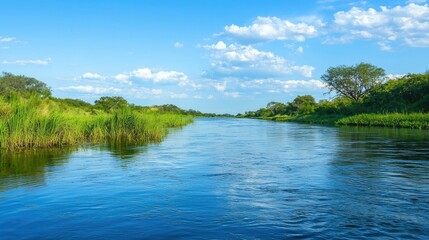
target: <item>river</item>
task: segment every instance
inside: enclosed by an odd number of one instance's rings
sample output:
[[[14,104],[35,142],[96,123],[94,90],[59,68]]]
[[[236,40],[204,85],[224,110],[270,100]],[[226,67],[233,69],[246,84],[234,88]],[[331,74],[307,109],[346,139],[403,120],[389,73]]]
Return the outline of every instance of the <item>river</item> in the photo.
[[[136,147],[120,147],[100,145],[57,150],[44,150],[16,153],[2,153],[0,160],[0,239],[267,239],[304,238],[337,239],[381,238],[392,239],[425,239],[429,234],[429,132],[416,130],[371,128],[343,128],[242,119],[202,119],[181,129],[172,130],[162,143]]]

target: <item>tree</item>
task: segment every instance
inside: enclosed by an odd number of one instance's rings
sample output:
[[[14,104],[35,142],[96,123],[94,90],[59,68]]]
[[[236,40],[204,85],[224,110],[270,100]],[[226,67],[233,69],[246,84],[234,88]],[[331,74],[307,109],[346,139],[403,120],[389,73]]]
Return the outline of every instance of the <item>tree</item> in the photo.
[[[123,98],[119,96],[112,97],[106,96],[102,96],[104,97],[100,97],[100,99],[95,101],[95,106],[105,111],[112,111],[116,109],[122,108],[128,106],[128,102]]]
[[[0,95],[6,95],[14,93],[25,94],[38,94],[42,98],[46,97],[51,96],[51,91],[49,87],[44,83],[34,78],[27,77],[22,75],[15,75],[7,72],[3,72],[3,73],[0,77]]]
[[[330,92],[334,91],[340,96],[344,96],[351,99],[354,102],[358,102],[362,99],[373,89],[381,85],[384,79],[385,73],[384,69],[375,66],[367,63],[362,63],[352,66],[348,66],[342,65],[335,67],[330,67],[326,72],[321,78],[327,85]]]
[[[308,114],[314,112],[317,105],[317,104],[313,96],[309,95],[304,95],[302,96],[297,96],[293,101],[291,105],[295,108],[295,112],[298,114]]]
[[[271,115],[273,116],[277,115],[284,114],[286,110],[286,105],[283,103],[277,102],[271,101],[273,102],[269,102],[266,107],[268,109],[271,111]]]

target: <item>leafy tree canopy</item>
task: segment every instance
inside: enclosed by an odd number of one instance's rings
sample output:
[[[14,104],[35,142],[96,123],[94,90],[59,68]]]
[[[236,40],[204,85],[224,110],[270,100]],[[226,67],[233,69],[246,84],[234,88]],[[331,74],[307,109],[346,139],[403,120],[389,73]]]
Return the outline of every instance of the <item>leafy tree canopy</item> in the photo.
[[[27,77],[22,75],[15,75],[4,71],[0,77],[0,95],[7,95],[11,94],[16,93],[24,95],[29,94],[38,94],[42,98],[51,96],[51,91],[49,87],[44,83],[34,78]]]
[[[385,73],[384,69],[375,66],[367,63],[362,63],[352,66],[348,66],[342,65],[335,67],[330,67],[326,72],[321,78],[327,85],[330,92],[334,91],[340,96],[344,96],[349,98],[355,102],[359,102],[373,89],[379,86],[383,83],[384,79]]]
[[[95,101],[95,106],[105,111],[112,111],[116,109],[122,108],[128,106],[128,102],[122,97],[118,96],[111,97],[109,96],[102,96],[104,97],[100,97],[100,99]]]
[[[295,109],[296,113],[301,114],[306,114],[314,112],[317,105],[317,104],[313,96],[309,95],[304,95],[302,96],[297,96],[293,101],[291,104]]]

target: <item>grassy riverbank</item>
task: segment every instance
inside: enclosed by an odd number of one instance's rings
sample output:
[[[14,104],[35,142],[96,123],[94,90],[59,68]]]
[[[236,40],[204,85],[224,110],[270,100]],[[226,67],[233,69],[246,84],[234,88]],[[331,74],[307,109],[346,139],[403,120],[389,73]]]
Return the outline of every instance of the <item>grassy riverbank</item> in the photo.
[[[337,97],[330,101],[326,100],[322,100],[317,103],[311,95],[298,96],[291,102],[286,103],[274,102],[268,103],[267,107],[253,112],[251,111],[238,116],[278,121],[290,121],[315,124],[362,126],[392,127],[397,128],[429,129],[429,72],[422,74],[410,74],[398,79],[392,79],[374,88],[362,99],[358,101],[353,100],[344,96]]]
[[[0,77],[0,148],[9,150],[56,147],[89,143],[111,143],[116,145],[127,144],[142,144],[154,141],[161,141],[166,134],[169,128],[183,126],[193,121],[193,115],[202,113],[193,110],[185,111],[171,104],[159,106],[146,107],[129,104],[124,98],[107,96],[101,97],[93,104],[76,99],[62,99],[53,97],[50,88],[44,83],[36,79],[24,76],[14,75],[10,73],[3,73]]]
[[[79,144],[88,142],[95,143],[110,142],[120,144],[140,144],[152,141],[161,141],[170,127],[180,127],[192,122],[192,117],[177,114],[162,112],[155,110],[136,110],[129,106],[125,106],[111,111],[104,111],[93,108],[80,108],[64,104],[60,101],[48,98],[42,99],[37,96],[31,96],[27,98],[17,96],[0,99],[0,110],[1,114],[0,121],[0,148],[11,149],[50,147]]]
[[[336,123],[338,125],[363,126],[393,127],[394,128],[405,128],[422,129],[429,130],[429,113],[415,113],[409,114],[393,113],[391,114],[361,114],[343,118],[339,119]]]
[[[411,114],[395,113],[389,114],[360,114],[351,116],[335,115],[310,115],[288,116],[259,117],[259,119],[269,120],[283,122],[296,122],[312,124],[339,125],[337,126],[374,126],[379,127],[402,128],[429,130],[429,113],[413,113]]]

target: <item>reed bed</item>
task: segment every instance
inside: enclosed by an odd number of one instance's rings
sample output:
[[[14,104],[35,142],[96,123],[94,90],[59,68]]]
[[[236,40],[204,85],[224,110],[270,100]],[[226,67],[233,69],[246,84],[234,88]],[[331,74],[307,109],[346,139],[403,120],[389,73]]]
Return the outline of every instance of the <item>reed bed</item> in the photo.
[[[168,131],[168,128],[184,126],[192,121],[192,118],[177,114],[154,112],[140,112],[127,107],[122,108],[108,113],[101,111],[96,111],[91,113],[87,112],[82,113],[81,109],[69,109],[65,111],[59,106],[48,99],[41,99],[37,97],[24,98],[16,97],[6,100],[4,99],[0,100],[0,148],[13,150],[14,149],[20,149],[54,147],[69,145],[73,145],[90,142],[95,143],[138,144],[142,144],[154,141],[161,141]]]
[[[403,128],[422,129],[429,130],[429,113],[414,113],[410,114],[396,113],[392,113],[390,114],[361,114],[348,117],[340,119],[335,123],[338,125],[363,126],[373,126],[386,127]]]

